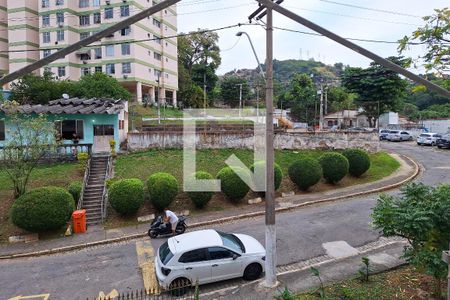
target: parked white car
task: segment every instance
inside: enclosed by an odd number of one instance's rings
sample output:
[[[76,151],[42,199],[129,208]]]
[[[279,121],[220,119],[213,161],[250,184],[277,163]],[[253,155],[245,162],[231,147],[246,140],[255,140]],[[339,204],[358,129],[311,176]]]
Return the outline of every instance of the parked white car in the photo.
[[[441,134],[435,133],[421,133],[417,138],[417,144],[420,145],[429,145],[433,146],[436,145],[436,140],[442,136]]]
[[[264,270],[264,264],[266,252],[263,246],[257,240],[250,236],[242,234],[231,234],[213,230],[202,230],[188,233],[173,237],[159,247],[155,263],[156,273],[160,286],[165,289],[172,289],[187,284],[203,284],[241,277],[247,280],[254,280],[260,277]]]
[[[391,130],[387,136],[386,139],[389,141],[408,141],[413,139],[411,135],[408,132],[404,131],[395,130]]]

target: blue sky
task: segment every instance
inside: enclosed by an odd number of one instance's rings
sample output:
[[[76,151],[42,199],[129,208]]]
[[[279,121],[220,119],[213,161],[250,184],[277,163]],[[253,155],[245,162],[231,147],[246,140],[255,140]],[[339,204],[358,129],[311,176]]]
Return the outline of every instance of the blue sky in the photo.
[[[334,4],[326,0],[285,0],[283,6],[319,25],[345,37],[392,41],[396,41],[404,36],[409,34],[425,22],[417,16],[424,16],[433,13],[433,8],[442,8],[450,6],[449,0],[333,0],[336,2],[381,10],[387,10],[400,13],[396,14],[368,10]],[[210,29],[247,22],[247,16],[257,8],[257,1],[251,0],[183,0],[178,6],[178,24],[179,32],[195,31],[199,28],[206,28]],[[274,38],[274,55],[277,60],[294,59],[304,59],[313,58],[329,64],[340,62],[354,66],[368,67],[369,60],[324,37],[318,37],[276,30]],[[265,60],[265,32],[261,26],[244,26],[219,32],[222,63],[218,71],[219,75],[234,69],[257,67],[256,62],[247,39],[243,37],[239,39],[235,34],[240,30],[245,31],[251,36],[261,62]],[[361,42],[356,43],[384,57],[397,55],[396,44],[380,44]],[[306,31],[310,30],[280,15],[275,15],[274,20],[275,26],[296,30]],[[412,46],[411,50],[407,52],[407,56],[415,57],[424,50],[424,46]],[[414,72],[424,71],[420,68]],[[408,14],[414,16],[406,16],[400,14]]]

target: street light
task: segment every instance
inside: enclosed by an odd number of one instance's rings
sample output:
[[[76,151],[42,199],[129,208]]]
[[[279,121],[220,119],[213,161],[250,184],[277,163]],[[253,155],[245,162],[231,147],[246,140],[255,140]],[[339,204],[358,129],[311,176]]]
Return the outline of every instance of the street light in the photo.
[[[261,75],[265,83],[266,83],[266,80],[264,70],[263,70],[260,62],[254,47],[250,37],[246,32],[241,31],[237,33],[236,32],[236,36],[240,37],[243,35],[245,35],[248,39],[255,57],[258,64],[258,67]],[[259,115],[259,102],[257,98],[257,121],[258,123]]]

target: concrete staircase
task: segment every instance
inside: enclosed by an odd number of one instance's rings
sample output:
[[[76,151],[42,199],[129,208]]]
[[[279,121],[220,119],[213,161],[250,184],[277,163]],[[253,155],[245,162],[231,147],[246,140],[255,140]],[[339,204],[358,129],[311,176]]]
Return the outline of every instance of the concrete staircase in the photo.
[[[82,208],[86,210],[87,225],[93,225],[98,224],[102,222],[102,210],[103,192],[106,178],[105,178],[108,162],[108,156],[92,156],[90,166],[87,185],[86,185],[83,196],[83,206]]]

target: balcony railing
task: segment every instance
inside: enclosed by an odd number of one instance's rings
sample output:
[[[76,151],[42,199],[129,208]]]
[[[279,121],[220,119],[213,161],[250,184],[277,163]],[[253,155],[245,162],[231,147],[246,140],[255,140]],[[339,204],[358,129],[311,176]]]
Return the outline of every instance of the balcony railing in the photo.
[[[41,163],[47,163],[69,161],[73,161],[77,160],[77,155],[81,153],[86,153],[90,156],[92,153],[92,144],[82,144],[62,144],[55,146],[49,146],[48,148],[42,156],[41,160],[40,158]],[[4,151],[5,151],[5,147],[0,147],[0,160],[5,159],[5,155]],[[11,155],[11,153],[7,153],[6,155]],[[26,148],[25,146],[21,149]],[[13,152],[12,155],[15,155]]]

